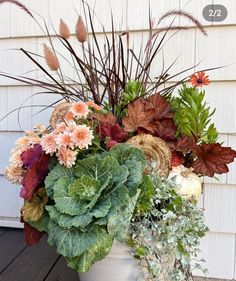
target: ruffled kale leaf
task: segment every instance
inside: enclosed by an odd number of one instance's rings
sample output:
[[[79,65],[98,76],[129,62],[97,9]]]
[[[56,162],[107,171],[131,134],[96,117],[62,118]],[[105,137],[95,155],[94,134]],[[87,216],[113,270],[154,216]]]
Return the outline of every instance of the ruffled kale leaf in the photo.
[[[56,246],[58,252],[66,258],[69,266],[81,272],[87,271],[93,262],[103,259],[109,252],[114,239],[124,241],[132,215],[140,193],[140,185],[143,179],[143,172],[146,164],[146,160],[142,151],[127,144],[118,144],[108,152],[102,154],[90,156],[81,160],[77,160],[76,166],[72,169],[68,169],[58,165],[50,171],[46,181],[46,189],[52,200],[46,207],[49,220],[46,230],[48,234],[48,240],[50,244]]]

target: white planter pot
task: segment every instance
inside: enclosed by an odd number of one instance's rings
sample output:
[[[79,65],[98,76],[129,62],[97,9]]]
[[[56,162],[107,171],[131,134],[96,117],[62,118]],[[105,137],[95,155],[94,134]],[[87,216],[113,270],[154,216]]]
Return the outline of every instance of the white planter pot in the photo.
[[[139,273],[138,266],[138,261],[133,258],[130,254],[131,249],[126,245],[118,242],[114,242],[111,250],[109,254],[106,258],[101,261],[97,262],[92,266],[88,272],[84,273],[79,273],[80,281],[137,281]]]
[[[101,261],[97,262],[92,266],[88,272],[84,273],[79,273],[79,280],[82,281],[137,281],[139,275],[140,275],[138,261],[131,256],[131,248],[124,244],[115,241],[112,247],[110,252],[106,258]],[[163,269],[163,273],[159,277],[159,281],[171,281],[169,275],[169,274],[174,268],[175,257],[172,252],[170,255],[163,256],[160,261],[162,265]]]

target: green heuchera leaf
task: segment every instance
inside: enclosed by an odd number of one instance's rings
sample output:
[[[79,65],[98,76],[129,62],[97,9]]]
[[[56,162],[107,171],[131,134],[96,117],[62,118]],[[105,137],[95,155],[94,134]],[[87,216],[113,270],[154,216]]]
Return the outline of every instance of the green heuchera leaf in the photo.
[[[53,187],[57,180],[61,178],[62,177],[66,176],[72,178],[74,177],[74,169],[72,168],[67,168],[59,164],[57,164],[48,175],[45,180],[45,186],[47,194],[52,200],[53,196]]]

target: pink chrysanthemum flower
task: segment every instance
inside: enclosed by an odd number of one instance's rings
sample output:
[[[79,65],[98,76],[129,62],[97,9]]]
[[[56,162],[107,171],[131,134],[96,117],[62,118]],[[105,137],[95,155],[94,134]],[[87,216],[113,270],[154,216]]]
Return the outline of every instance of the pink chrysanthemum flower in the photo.
[[[89,147],[87,146],[92,144],[92,139],[94,138],[91,130],[87,126],[83,125],[79,125],[74,131],[71,138],[75,146],[81,149]]]
[[[55,129],[54,132],[55,133],[57,134],[62,133],[66,130],[67,125],[63,122],[59,124],[58,124]]]
[[[72,121],[75,117],[74,113],[70,111],[65,115],[65,120],[68,121]]]
[[[56,137],[54,133],[51,133],[46,135],[41,138],[41,142],[40,143],[44,151],[48,154],[52,154],[56,151],[57,147],[56,141]]]
[[[11,154],[9,159],[10,165],[19,166],[23,166],[23,163],[21,159],[21,155],[24,151],[28,149],[30,147],[24,146],[26,147],[15,147],[15,148],[11,150]]]
[[[58,136],[56,138],[56,143],[58,146],[59,148],[60,146],[73,148],[74,147],[73,143],[71,139],[71,133],[66,131],[63,133],[58,134]]]
[[[74,165],[76,161],[77,151],[74,151],[70,149],[64,147],[60,147],[57,153],[58,160],[61,165],[64,165],[69,168],[73,166]]]
[[[81,118],[86,118],[89,112],[89,108],[87,104],[83,102],[76,102],[78,103],[73,103],[70,109],[70,110],[76,117]]]

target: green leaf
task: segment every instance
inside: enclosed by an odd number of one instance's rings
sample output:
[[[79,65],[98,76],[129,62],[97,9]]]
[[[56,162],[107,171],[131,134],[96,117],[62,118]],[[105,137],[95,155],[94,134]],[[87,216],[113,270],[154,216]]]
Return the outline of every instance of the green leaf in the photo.
[[[107,226],[108,228],[108,232],[115,237],[118,241],[123,242],[126,236],[128,228],[129,228],[129,223],[132,217],[134,210],[140,191],[140,189],[136,194],[136,195],[130,198],[129,199],[128,204],[119,209],[116,213],[109,217]]]
[[[65,176],[61,178],[54,184],[53,190],[54,188],[54,195],[55,205],[58,211],[72,216],[76,215],[80,215],[82,213],[88,208],[87,203],[82,201],[79,201],[69,195],[68,190],[69,185],[74,181],[70,178]]]
[[[81,230],[77,229],[65,229],[61,227],[56,223],[52,220],[50,220],[48,226],[48,243],[52,246],[56,246],[57,250],[57,252],[65,257],[74,257],[82,255],[85,252],[96,243],[97,239],[97,234],[96,232],[91,230],[92,231],[82,232]]]
[[[84,272],[88,271],[91,265],[95,262],[104,259],[110,251],[111,248],[113,243],[113,237],[107,233],[106,229],[103,227],[96,227],[95,230],[96,236],[96,240],[95,244],[91,247],[79,257],[71,258],[67,258],[68,265],[74,269],[80,272]]]
[[[128,144],[117,144],[113,149],[109,151],[109,154],[113,156],[120,164],[125,166],[128,168],[129,174],[127,180],[125,184],[129,190],[130,194],[130,196],[134,196],[135,195],[138,188],[138,187],[142,181],[143,176],[143,172],[146,165],[146,158],[143,152],[143,151]]]
[[[76,216],[72,216],[65,214],[61,213],[53,206],[46,206],[46,209],[49,213],[50,218],[60,226],[64,228],[70,229],[73,227],[80,228],[84,228],[89,224],[91,223],[93,216],[93,214],[88,212],[80,214],[81,215]]]
[[[82,177],[76,180],[71,184],[70,185],[68,189],[69,189],[69,194],[72,198],[73,197],[78,200],[89,200],[89,201],[93,198],[100,188],[100,184],[97,180],[84,175]]]
[[[72,168],[67,168],[59,164],[57,164],[51,171],[48,175],[45,180],[45,186],[47,194],[52,200],[53,198],[53,187],[57,180],[61,178],[62,177],[66,176],[70,178],[73,178],[74,176],[74,169]]]
[[[43,232],[47,232],[48,227],[49,217],[46,211],[43,216],[37,221],[36,222],[28,221],[26,222],[29,224],[33,227],[37,229],[38,231]]]
[[[144,175],[141,185],[139,187],[141,190],[136,207],[136,211],[138,211],[142,214],[143,214],[149,211],[151,207],[151,198],[153,198],[155,192],[155,188],[152,180],[149,175]]]

